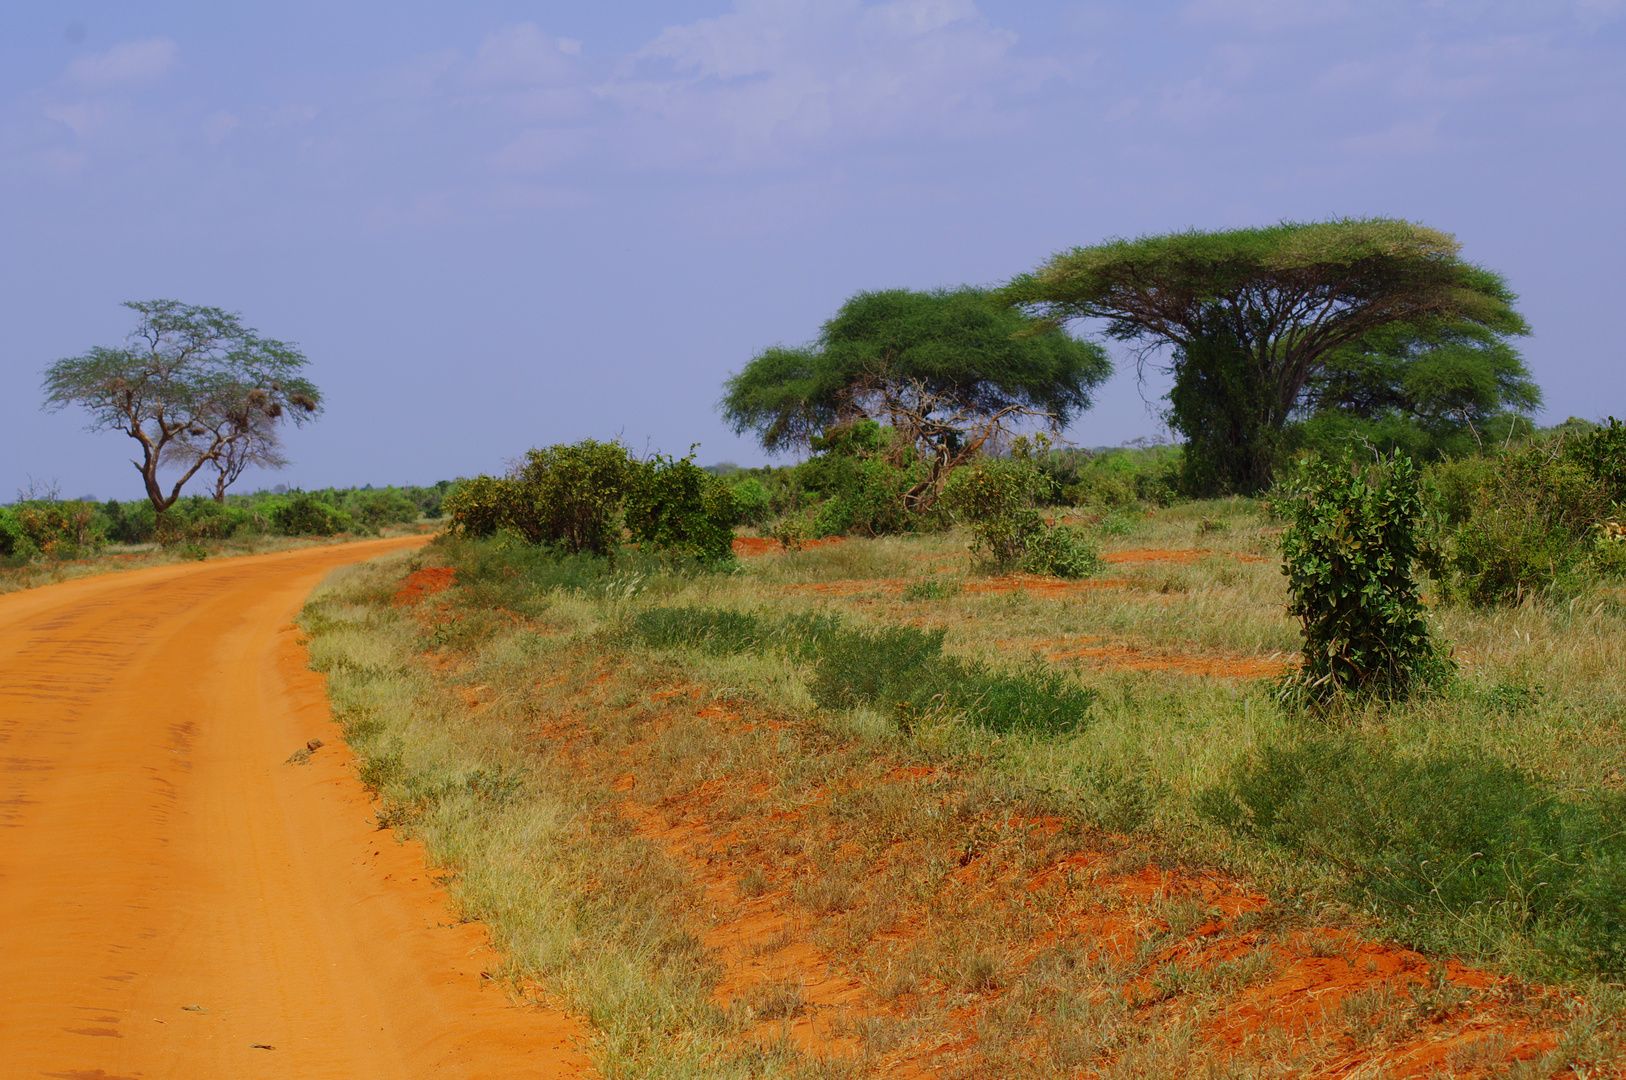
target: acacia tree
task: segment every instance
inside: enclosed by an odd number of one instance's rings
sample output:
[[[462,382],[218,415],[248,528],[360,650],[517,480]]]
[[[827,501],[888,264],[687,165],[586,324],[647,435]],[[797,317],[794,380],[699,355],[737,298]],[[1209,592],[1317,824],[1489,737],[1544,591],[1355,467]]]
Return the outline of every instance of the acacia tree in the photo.
[[[910,509],[924,510],[939,493],[948,473],[996,437],[1025,422],[1058,431],[1091,404],[1091,391],[1112,373],[1104,349],[1003,306],[989,290],[966,287],[952,290],[917,291],[900,289],[856,293],[823,327],[817,340],[803,347],[774,346],[761,353],[726,383],[721,413],[737,433],[753,431],[769,453],[802,448],[828,429],[871,419],[894,430],[893,456],[916,452],[926,464],[925,475],[903,496]]]
[[[267,409],[257,408],[255,398],[264,396],[263,391],[255,390],[211,427],[201,422],[184,432],[164,449],[161,464],[185,469],[200,461],[206,461],[214,474],[213,499],[223,504],[228,489],[248,467],[283,469],[290,463],[282,452],[277,426],[278,418]]]
[[[264,448],[264,434],[285,418],[299,425],[321,411],[320,391],[300,374],[308,361],[295,345],[264,337],[241,324],[239,315],[216,308],[187,305],[171,299],[124,303],[142,316],[139,323],[120,348],[97,347],[82,355],[56,361],[45,372],[46,409],[54,411],[71,404],[83,406],[91,413],[90,430],[120,430],[140,444],[141,460],[133,460],[155,512],[161,516],[177,500],[184,485],[206,464],[225,465],[218,493],[245,468],[256,444]],[[159,480],[159,469],[166,459],[185,466],[181,475],[166,492]]]
[[[1529,332],[1502,277],[1458,258],[1460,245],[1451,235],[1402,220],[1374,218],[1295,223],[1220,232],[1195,231],[1107,242],[1058,254],[1032,273],[1017,277],[1002,291],[1007,302],[1054,325],[1079,318],[1104,320],[1110,337],[1140,344],[1139,363],[1168,346],[1175,380],[1169,420],[1187,439],[1187,454],[1207,487],[1252,492],[1268,484],[1284,430],[1299,409],[1307,384],[1341,351],[1383,327],[1448,323],[1478,329],[1500,338]]]
[[[1522,416],[1540,407],[1543,398],[1518,351],[1499,333],[1459,320],[1431,320],[1420,325],[1393,324],[1374,331],[1332,354],[1308,382],[1301,403],[1307,439],[1314,445],[1329,447],[1336,440],[1358,437],[1385,453],[1402,452],[1419,459],[1472,452],[1489,441],[1501,441],[1520,427],[1529,428]]]

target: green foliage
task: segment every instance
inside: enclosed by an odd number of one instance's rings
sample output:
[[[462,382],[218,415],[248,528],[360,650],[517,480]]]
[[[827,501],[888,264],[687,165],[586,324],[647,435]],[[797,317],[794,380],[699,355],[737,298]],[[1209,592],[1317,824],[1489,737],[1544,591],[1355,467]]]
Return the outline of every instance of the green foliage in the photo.
[[[906,505],[905,494],[922,476],[915,453],[907,447],[898,447],[895,432],[869,420],[834,427],[809,442],[816,454],[788,471],[780,483],[778,497],[773,500],[776,511],[790,519],[789,530],[806,532],[802,539],[838,535],[882,535],[911,531],[921,523]]]
[[[1440,470],[1447,483],[1446,514],[1459,522],[1448,553],[1452,592],[1477,605],[1516,603],[1533,594],[1574,595],[1587,557],[1596,549],[1597,525],[1611,512],[1610,480],[1593,474],[1588,465],[1567,456],[1562,445],[1546,442],[1509,449],[1488,460],[1457,464]]]
[[[948,481],[942,499],[943,505],[972,532],[971,551],[992,568],[1001,571],[1013,569],[1022,562],[1031,540],[1046,528],[1034,505],[1049,491],[1049,482],[1031,460],[1013,458],[985,459],[958,471]]]
[[[1617,511],[1626,509],[1626,425],[1611,415],[1606,423],[1578,436],[1564,440],[1562,452],[1565,460],[1579,467],[1591,478],[1604,487],[1603,493]]]
[[[22,542],[13,541],[13,551],[28,553],[37,552],[52,560],[72,559],[91,555],[103,543],[104,538],[98,527],[95,504],[78,500],[62,501],[29,500],[15,504],[10,510],[10,519]]]
[[[1530,934],[1555,962],[1569,969],[1617,976],[1626,971],[1626,835],[1618,829],[1626,798],[1608,793],[1580,803],[1564,801],[1530,775],[1498,761],[1454,755],[1408,758],[1345,736],[1311,738],[1286,746],[1270,747],[1200,799],[1205,816],[1241,833],[1338,865],[1350,875],[1350,887],[1394,914],[1447,914],[1453,924],[1481,940],[1438,942],[1440,948],[1480,945],[1507,931]]]
[[[1053,415],[1062,427],[1090,404],[1091,391],[1112,373],[1104,350],[1002,307],[988,290],[966,287],[926,292],[899,289],[857,293],[824,325],[816,342],[798,349],[776,346],[761,353],[726,383],[721,411],[736,433],[755,432],[767,450],[776,451],[806,444],[833,426],[856,419],[887,420],[885,407],[865,410],[854,399],[855,390],[879,384],[913,401],[923,391],[935,404],[929,411],[938,416],[959,415],[958,425],[984,420],[1009,407],[1031,408]]]
[[[994,732],[1061,732],[1081,728],[1097,695],[1075,684],[1059,672],[1041,667],[1019,674],[991,670],[974,662],[942,655],[943,632],[901,627],[869,631],[853,629],[833,633],[820,641],[816,666],[808,688],[815,701],[828,708],[847,708],[860,705],[886,707],[906,734],[926,716],[963,717],[969,722]]]
[[[361,489],[350,492],[342,504],[343,511],[360,525],[375,531],[386,525],[410,523],[417,520],[421,513],[420,506],[405,493],[395,488]]]
[[[1059,525],[1046,528],[1030,537],[1020,567],[1024,571],[1039,575],[1071,579],[1090,577],[1104,569],[1106,565],[1094,544],[1081,530]]]
[[[824,708],[882,707],[896,718],[906,733],[924,717],[961,718],[993,732],[1052,732],[1074,730],[1084,723],[1097,695],[1047,667],[1018,674],[991,670],[977,663],[942,655],[944,632],[897,626],[870,630],[847,627],[834,616],[796,615],[778,618],[701,607],[652,608],[630,617],[620,630],[624,638],[659,648],[690,648],[716,655],[772,651],[814,664],[807,686],[814,700]]]
[[[556,545],[568,553],[612,554],[621,537],[620,515],[623,499],[636,481],[640,467],[622,444],[588,439],[578,443],[530,450],[511,477],[523,487],[533,516],[514,523],[531,542]]]
[[[34,545],[23,528],[14,511],[6,507],[0,507],[0,560],[23,562],[39,553]]]
[[[276,531],[288,536],[330,536],[352,529],[354,524],[346,515],[316,494],[295,490],[287,501],[273,508],[269,514]]]
[[[160,519],[154,515],[152,528],[147,537],[168,545],[193,544],[202,540],[224,540],[242,531],[254,530],[254,516],[247,508],[229,505],[195,495],[178,500]],[[151,506],[144,508],[136,505],[136,513]],[[141,520],[146,521],[147,515],[142,513]],[[120,519],[125,516],[121,507]]]
[[[489,537],[506,530],[532,544],[545,545],[567,554],[614,555],[628,530],[634,542],[672,556],[718,561],[731,557],[732,528],[739,511],[732,491],[722,480],[693,463],[693,455],[677,460],[658,455],[646,463],[635,460],[620,443],[584,442],[532,450],[507,479],[482,476],[461,482],[443,503],[452,536],[464,539]]]
[[[1052,488],[1052,482],[1039,467],[1039,460],[1019,445],[1011,458],[983,460],[954,472],[945,488],[941,504],[972,532],[971,551],[991,569],[1001,572],[1018,569],[1032,573],[1063,577],[1083,577],[1098,572],[1104,565],[1091,542],[1080,531],[1063,526],[1048,527],[1035,507]]]
[[[739,511],[732,490],[707,471],[694,464],[692,454],[676,460],[659,455],[641,464],[631,475],[625,498],[625,523],[634,542],[671,554],[715,562],[732,559],[733,525]]]
[[[1060,491],[1062,501],[1069,505],[1120,509],[1138,505],[1163,507],[1181,498],[1184,447],[1168,445],[1154,445],[1134,448],[1115,448],[1093,452],[1086,460],[1078,461],[1069,469],[1047,469]]]
[[[1364,467],[1348,461],[1309,461],[1286,487],[1275,508],[1289,523],[1281,541],[1291,601],[1288,613],[1300,619],[1304,638],[1302,667],[1284,680],[1284,693],[1321,703],[1344,691],[1397,699],[1449,670],[1449,662],[1431,640],[1412,571],[1420,553],[1419,528],[1424,508],[1416,469],[1408,458],[1381,458]]]
[[[1283,432],[1298,410],[1310,379],[1349,357],[1350,341],[1362,342],[1361,356],[1383,351],[1381,342],[1365,336],[1393,326],[1415,328],[1419,336],[1444,328],[1498,345],[1529,330],[1513,307],[1514,296],[1499,276],[1461,260],[1454,237],[1414,223],[1391,219],[1347,219],[1210,232],[1194,230],[1131,240],[1119,238],[1058,254],[1035,272],[1018,277],[1003,291],[1007,301],[1057,324],[1076,318],[1105,319],[1110,337],[1174,349],[1170,421],[1187,436],[1186,482],[1193,491],[1251,492],[1264,488],[1284,449]],[[1463,398],[1464,380],[1439,379],[1429,387],[1429,400],[1448,410]],[[1382,374],[1345,363],[1340,370],[1365,386]],[[1328,384],[1329,402],[1339,398],[1334,378]]]
[[[772,515],[772,501],[768,490],[758,478],[751,476],[745,476],[737,480],[724,480],[733,496],[736,509],[736,524],[759,527],[766,525]]]
[[[490,537],[505,529],[530,539],[539,531],[535,526],[531,500],[525,486],[515,480],[482,475],[460,481],[454,491],[441,504],[448,521],[448,531],[452,536],[465,539]]]
[[[1534,429],[1521,415],[1539,409],[1542,397],[1517,350],[1497,330],[1461,320],[1433,319],[1416,325],[1393,324],[1372,330],[1353,343],[1333,352],[1307,383],[1303,406],[1306,416],[1300,434],[1306,447],[1328,453],[1347,449],[1356,438],[1386,453],[1403,452],[1417,461],[1475,454],[1485,445],[1503,445],[1511,437],[1527,437]]]
[[[1284,443],[1281,418],[1276,415],[1277,387],[1269,365],[1262,365],[1221,310],[1215,309],[1200,324],[1200,334],[1176,346],[1172,365],[1175,378],[1169,396],[1168,424],[1186,438],[1181,464],[1180,487],[1187,496],[1195,498],[1257,494],[1270,486],[1280,461]]]

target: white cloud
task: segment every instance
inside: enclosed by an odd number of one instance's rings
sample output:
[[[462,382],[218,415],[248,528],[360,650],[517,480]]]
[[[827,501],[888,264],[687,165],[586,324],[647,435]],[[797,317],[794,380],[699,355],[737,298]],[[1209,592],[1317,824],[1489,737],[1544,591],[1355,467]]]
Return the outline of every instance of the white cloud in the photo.
[[[1025,92],[1064,70],[1053,63],[1025,61],[1014,55],[1015,34],[989,24],[970,0],[898,0],[866,5],[856,0],[738,0],[733,13],[665,29],[598,92],[645,124],[639,151],[647,164],[691,162],[729,167],[778,163],[822,144],[916,135],[956,136],[992,130],[1005,96]]]
[[[147,85],[163,78],[174,66],[178,50],[177,44],[169,38],[160,37],[117,44],[105,52],[84,54],[71,61],[64,73],[64,81],[83,91],[102,91]]]
[[[101,106],[87,103],[59,104],[46,105],[43,109],[44,115],[67,126],[76,136],[83,138],[102,125],[107,119],[106,112]]]
[[[572,81],[577,73],[577,66],[572,58],[580,55],[581,42],[551,37],[534,24],[525,23],[506,27],[486,37],[465,72],[469,83],[482,86],[505,85],[556,85]]]
[[[1352,13],[1350,4],[1343,0],[1191,0],[1181,12],[1185,20],[1193,24],[1238,24],[1258,32],[1272,32],[1320,25],[1345,19]]]
[[[213,113],[206,118],[202,126],[203,133],[210,143],[217,144],[230,135],[240,124],[240,119],[231,113],[221,110]]]

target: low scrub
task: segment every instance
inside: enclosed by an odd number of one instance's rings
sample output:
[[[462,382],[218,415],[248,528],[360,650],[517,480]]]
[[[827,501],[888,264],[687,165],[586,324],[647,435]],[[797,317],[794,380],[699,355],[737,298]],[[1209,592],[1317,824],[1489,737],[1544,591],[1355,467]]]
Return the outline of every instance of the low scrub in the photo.
[[[1061,732],[1084,727],[1096,694],[1052,669],[1008,673],[943,653],[944,631],[909,627],[855,628],[832,616],[807,614],[773,617],[701,607],[657,608],[634,614],[623,627],[622,638],[655,648],[689,648],[716,655],[772,651],[809,663],[808,689],[815,702],[825,708],[875,707],[891,715],[906,734],[927,719],[961,719],[992,732]]]
[[[1035,457],[1020,445],[1010,458],[985,460],[955,471],[948,480],[941,500],[945,508],[972,533],[971,552],[989,569],[999,573],[1017,570],[1048,576],[1079,578],[1094,575],[1105,565],[1092,541],[1082,532],[1068,526],[1048,526],[1036,508],[1051,492],[1051,483]]]
[[[1446,931],[1435,947],[1483,947],[1510,935],[1529,936],[1557,969],[1626,972],[1626,835],[1619,829],[1626,797],[1608,793],[1568,802],[1530,775],[1503,762],[1455,754],[1410,757],[1348,737],[1324,736],[1263,748],[1261,754],[1199,800],[1207,817],[1235,831],[1300,854],[1330,861],[1347,871],[1350,887],[1395,917],[1446,915],[1433,921],[1434,933]]]
[[[545,546],[563,554],[614,557],[626,540],[677,558],[697,558],[717,562],[731,558],[732,528],[738,510],[733,493],[716,476],[693,464],[693,455],[677,460],[658,455],[647,461],[636,460],[621,443],[584,442],[534,449],[504,478],[482,476],[462,482],[444,504],[453,537],[478,540],[506,531],[531,544]]]

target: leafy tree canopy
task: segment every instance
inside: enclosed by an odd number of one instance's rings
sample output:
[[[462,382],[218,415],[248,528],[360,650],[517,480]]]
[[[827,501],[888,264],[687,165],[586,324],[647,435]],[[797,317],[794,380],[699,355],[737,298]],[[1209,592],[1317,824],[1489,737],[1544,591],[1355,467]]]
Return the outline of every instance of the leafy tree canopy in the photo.
[[[1451,235],[1402,220],[1375,218],[1298,223],[1216,232],[1196,231],[1111,241],[1058,254],[1034,272],[1014,279],[1003,292],[1006,301],[1055,325],[1077,318],[1104,319],[1109,336],[1142,344],[1142,358],[1161,347],[1172,346],[1176,390],[1171,418],[1196,452],[1189,457],[1220,459],[1213,478],[1218,485],[1253,489],[1267,481],[1282,430],[1299,408],[1307,385],[1339,357],[1382,347],[1371,335],[1389,326],[1492,342],[1529,332],[1502,277],[1458,258],[1460,246]]]
[[[918,451],[928,463],[928,477],[910,496],[917,499],[938,489],[941,476],[1005,426],[1023,418],[1058,431],[1091,404],[1091,391],[1112,373],[1103,349],[1002,305],[990,290],[963,287],[930,291],[899,289],[859,293],[846,302],[811,344],[800,347],[775,346],[764,351],[726,383],[720,411],[738,434],[753,430],[770,453],[804,446],[833,426],[873,419],[901,434],[901,450]]]
[[[1384,451],[1400,450],[1424,458],[1473,452],[1482,443],[1504,439],[1512,429],[1530,427],[1516,418],[1540,408],[1542,396],[1517,350],[1500,334],[1485,327],[1456,320],[1435,319],[1418,325],[1394,324],[1376,329],[1352,344],[1334,352],[1307,383],[1301,407],[1312,444],[1335,432],[1357,435]]]
[[[121,348],[96,347],[84,355],[55,361],[45,372],[46,408],[54,411],[70,404],[81,405],[91,413],[90,430],[120,430],[139,442],[143,457],[133,463],[141,474],[148,497],[159,515],[176,502],[184,485],[204,464],[224,461],[248,439],[262,446],[269,427],[286,418],[299,425],[322,409],[319,390],[300,374],[308,361],[295,345],[265,337],[242,325],[239,315],[212,307],[192,306],[168,299],[124,304],[142,317]],[[160,464],[179,458],[187,467],[167,492],[158,481]]]

